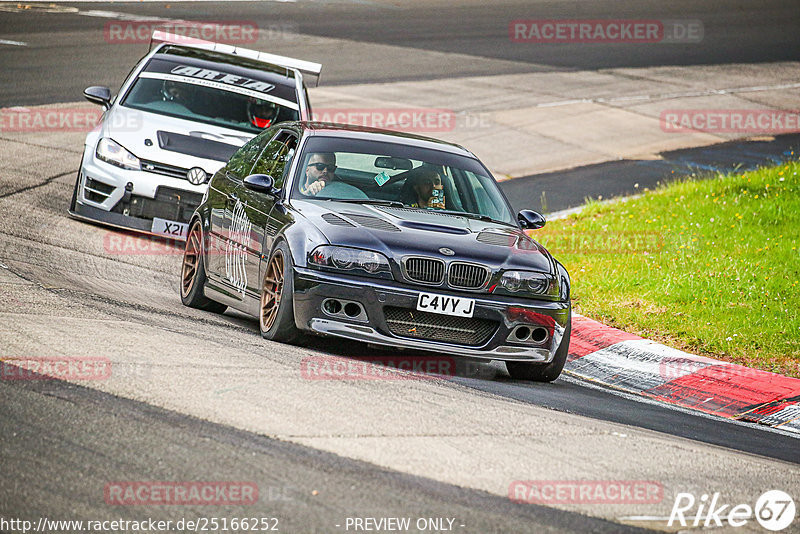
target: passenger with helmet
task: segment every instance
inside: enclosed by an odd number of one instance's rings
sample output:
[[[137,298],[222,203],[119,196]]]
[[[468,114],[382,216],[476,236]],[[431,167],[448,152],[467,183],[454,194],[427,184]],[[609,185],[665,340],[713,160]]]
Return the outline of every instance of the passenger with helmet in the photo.
[[[163,101],[176,103],[188,107],[192,92],[191,87],[187,84],[170,80],[166,80],[162,83],[161,94],[161,98]]]

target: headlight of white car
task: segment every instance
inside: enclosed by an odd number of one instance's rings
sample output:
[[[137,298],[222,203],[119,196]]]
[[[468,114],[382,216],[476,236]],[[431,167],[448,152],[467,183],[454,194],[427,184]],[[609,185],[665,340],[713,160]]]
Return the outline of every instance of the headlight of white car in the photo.
[[[127,169],[140,170],[141,168],[139,159],[119,144],[110,138],[102,138],[98,143],[96,150],[96,157],[101,160],[116,166]]]

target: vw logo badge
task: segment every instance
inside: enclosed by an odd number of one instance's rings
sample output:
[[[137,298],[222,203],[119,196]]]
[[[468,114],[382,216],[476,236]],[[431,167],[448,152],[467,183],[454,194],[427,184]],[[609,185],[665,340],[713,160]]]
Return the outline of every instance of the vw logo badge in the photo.
[[[206,173],[203,169],[198,167],[194,167],[187,172],[187,177],[188,181],[194,185],[199,185],[205,182],[207,177]]]
[[[455,253],[452,249],[444,247],[443,247],[439,249],[439,252],[447,256],[451,256],[455,255]]]

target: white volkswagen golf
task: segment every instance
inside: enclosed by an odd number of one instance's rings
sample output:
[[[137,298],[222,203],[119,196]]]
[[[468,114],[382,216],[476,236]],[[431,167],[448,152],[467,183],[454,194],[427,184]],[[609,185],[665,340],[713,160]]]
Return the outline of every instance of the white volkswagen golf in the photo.
[[[87,135],[82,159],[69,211],[72,216],[112,226],[184,240],[187,234],[187,223],[206,191],[208,179],[223,166],[237,149],[265,128],[282,121],[309,119],[311,114],[303,73],[319,77],[322,65],[218,43],[195,40],[170,41],[170,35],[156,30],[151,41],[151,51],[133,69],[114,98],[107,87],[90,86],[83,92],[87,99],[106,108],[100,124]]]

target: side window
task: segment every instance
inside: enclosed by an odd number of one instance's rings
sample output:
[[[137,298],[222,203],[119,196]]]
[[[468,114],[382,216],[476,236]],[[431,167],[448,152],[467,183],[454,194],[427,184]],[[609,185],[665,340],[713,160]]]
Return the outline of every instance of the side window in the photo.
[[[275,187],[282,188],[287,174],[291,165],[291,161],[296,152],[297,138],[290,134],[286,140],[284,147],[276,160],[274,169],[273,170],[276,183]]]
[[[271,176],[275,179],[275,187],[282,188],[292,157],[294,156],[297,143],[297,138],[293,135],[287,132],[282,132],[269,143],[264,150],[253,168],[253,173],[267,174]]]
[[[249,141],[232,155],[227,165],[228,172],[241,179],[249,175],[255,161],[264,145],[271,137],[272,133],[267,130]]]

